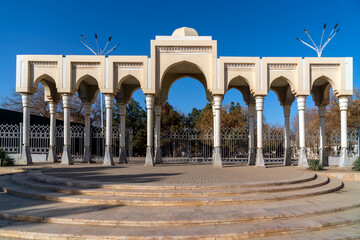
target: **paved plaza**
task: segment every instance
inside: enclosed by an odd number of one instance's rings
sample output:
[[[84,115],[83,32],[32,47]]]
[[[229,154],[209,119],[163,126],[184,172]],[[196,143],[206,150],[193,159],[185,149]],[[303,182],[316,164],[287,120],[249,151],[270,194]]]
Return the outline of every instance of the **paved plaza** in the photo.
[[[355,173],[345,170],[338,171],[334,168],[319,173],[307,170],[273,164],[263,168],[232,163],[216,169],[209,164],[197,164],[191,163],[158,165],[154,167],[145,167],[141,160],[134,160],[130,164],[107,167],[100,164],[92,164],[76,163],[71,166],[64,166],[57,163],[49,164],[37,164],[7,168],[1,168],[1,186],[4,192],[0,194],[0,237],[6,238],[39,239],[241,239],[245,238],[286,239],[357,239],[360,235],[360,181],[342,181],[337,178],[328,178],[327,175],[341,174],[345,176]]]

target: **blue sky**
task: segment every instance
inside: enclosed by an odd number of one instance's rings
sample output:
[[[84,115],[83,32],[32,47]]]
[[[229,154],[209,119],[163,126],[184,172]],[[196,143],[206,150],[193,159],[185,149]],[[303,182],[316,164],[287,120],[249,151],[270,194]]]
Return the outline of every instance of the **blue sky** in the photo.
[[[334,1],[297,1],[281,0],[233,1],[155,1],[45,1],[35,1],[2,1],[0,11],[0,77],[1,81],[0,96],[7,96],[15,87],[15,64],[16,54],[47,54],[82,55],[91,53],[79,43],[80,33],[91,39],[95,32],[104,43],[111,34],[114,43],[119,41],[121,46],[113,53],[117,55],[150,55],[150,41],[157,35],[171,35],[174,29],[185,26],[195,28],[201,36],[211,36],[218,41],[218,56],[258,56],[263,57],[282,56],[311,57],[316,56],[314,51],[300,44],[295,38],[299,37],[307,40],[303,31],[306,27],[314,39],[320,40],[323,23],[328,23],[328,31],[338,22],[341,29],[339,33],[325,49],[322,57],[354,57],[354,86],[360,86],[360,0]],[[169,101],[178,110],[187,113],[194,107],[201,108],[206,105],[205,92],[200,83],[193,79],[181,79],[174,84],[170,90]],[[264,115],[268,122],[283,125],[283,113],[275,94],[271,90],[265,101]],[[228,104],[232,101],[243,103],[241,94],[234,89],[225,94],[224,104]],[[138,90],[133,97],[143,104],[143,94]],[[313,106],[312,98],[307,97],[307,106]],[[296,114],[296,104],[293,104],[292,115]]]

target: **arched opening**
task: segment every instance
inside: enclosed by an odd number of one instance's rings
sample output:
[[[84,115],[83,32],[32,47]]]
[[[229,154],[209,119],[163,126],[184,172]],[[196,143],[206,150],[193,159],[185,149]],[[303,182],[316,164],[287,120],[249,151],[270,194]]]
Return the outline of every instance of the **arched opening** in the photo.
[[[335,95],[330,93],[333,86],[333,81],[329,78],[325,76],[321,76],[314,81],[311,87],[311,94],[315,105],[316,106],[307,110],[305,119],[306,123],[306,132],[307,140],[306,144],[309,145],[310,151],[307,152],[308,159],[319,159],[323,166],[329,166],[328,160],[329,156],[338,157],[340,153],[340,143],[339,139],[340,127],[340,113]],[[327,110],[330,106],[331,110]]]
[[[224,96],[221,124],[222,150],[222,161],[227,162],[236,162],[247,163],[251,152],[249,148],[251,144],[254,150],[254,146],[249,141],[249,123],[250,119],[254,120],[253,115],[250,116],[249,112],[249,104],[252,106],[256,103],[251,93],[249,84],[247,80],[241,76],[237,76],[229,81],[228,90]],[[254,111],[252,107],[250,111]]]
[[[161,120],[161,149],[163,161],[211,161],[212,153],[212,142],[210,129],[212,133],[212,109],[211,105],[212,95],[208,90],[206,78],[200,67],[193,63],[183,61],[169,66],[161,78],[161,88],[155,99],[155,103],[162,105]]]
[[[47,74],[43,74],[35,80],[33,85],[32,92],[33,92],[32,105],[33,106],[31,109],[32,114],[38,115],[46,117],[49,117],[50,115],[48,103],[51,102],[59,102],[61,98],[61,97],[57,90],[55,80]]]
[[[125,105],[126,109],[125,122],[123,126],[125,126],[125,142],[126,156],[129,157],[133,156],[136,157],[144,157],[146,153],[146,127],[146,114],[145,97],[141,89],[140,81],[132,75],[128,75],[119,80],[117,92],[115,96],[115,102],[113,114],[114,118],[113,123],[113,156],[116,158],[120,158],[121,151],[120,147],[121,123],[121,107]]]
[[[270,116],[266,118],[265,117],[263,133],[263,149],[264,157],[267,162],[282,163],[286,165],[291,165],[294,153],[291,148],[293,141],[297,140],[291,129],[290,122],[291,115],[296,111],[296,104],[293,104],[295,97],[293,93],[293,87],[290,80],[282,76],[273,80],[270,85],[270,91],[267,96],[264,105],[264,109],[265,115]],[[280,104],[273,104],[279,100]]]
[[[185,77],[189,77],[198,80],[203,86],[206,92],[206,98],[210,101],[212,97],[211,98],[211,93],[208,91],[207,82],[205,75],[202,71],[200,67],[193,63],[187,62],[188,61],[184,61],[177,63],[170,66],[167,69],[164,73],[160,82],[161,83],[160,88],[160,92],[158,98],[162,101],[164,101],[168,99],[169,92],[172,85],[178,80]]]
[[[332,88],[331,80],[328,78],[324,76],[322,76],[314,81],[312,85],[311,92],[312,97],[314,102],[316,106],[329,104],[330,89]]]

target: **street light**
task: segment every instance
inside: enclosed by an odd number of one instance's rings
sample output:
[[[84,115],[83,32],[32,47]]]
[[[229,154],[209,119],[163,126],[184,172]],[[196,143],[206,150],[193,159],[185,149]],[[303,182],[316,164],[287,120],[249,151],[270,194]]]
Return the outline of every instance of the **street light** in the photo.
[[[332,40],[335,35],[339,32],[340,28],[338,28],[338,24],[335,25],[324,44],[322,45],[324,33],[326,28],[326,22],[323,27],[322,35],[321,37],[320,44],[318,47],[315,43],[306,29],[304,29],[305,34],[307,34],[313,45],[313,46],[298,38],[295,38],[299,41],[305,45],[311,48],[317,52],[318,57],[321,57],[322,53],[322,52],[328,43]]]
[[[118,44],[116,45],[107,52],[105,52],[106,49],[108,45],[111,40],[111,36],[109,37],[104,49],[100,48],[99,50],[98,37],[96,33],[95,34],[95,38],[97,50],[96,52],[93,47],[91,45],[87,40],[83,34],[81,34],[81,37],[80,42],[87,48],[95,55],[102,56],[106,56],[113,51],[120,45]],[[101,97],[101,125],[102,129],[104,127],[103,108],[103,98],[102,93],[100,93]]]

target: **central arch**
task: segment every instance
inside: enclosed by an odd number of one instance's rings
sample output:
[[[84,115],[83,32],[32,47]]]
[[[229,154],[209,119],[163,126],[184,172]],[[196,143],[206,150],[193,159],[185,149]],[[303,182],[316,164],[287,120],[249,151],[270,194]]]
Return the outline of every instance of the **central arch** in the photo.
[[[186,61],[183,61],[170,65],[165,71],[161,79],[160,83],[160,90],[158,96],[159,101],[164,101],[168,99],[168,95],[171,87],[176,81],[185,77],[189,77],[195,79],[201,83],[205,90],[206,94],[206,98],[210,101],[212,101],[212,96],[208,88],[207,81],[205,75],[201,69],[197,64],[190,62]]]

